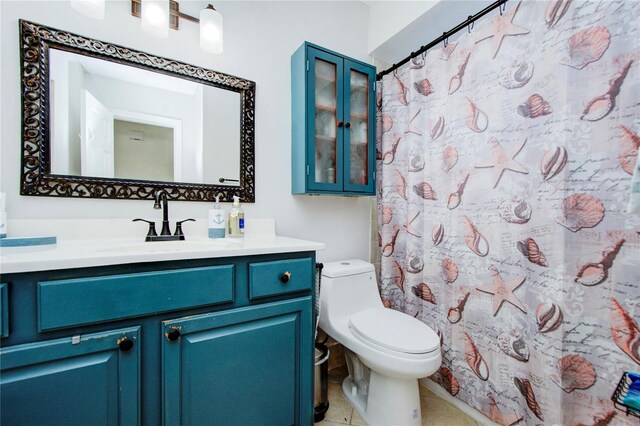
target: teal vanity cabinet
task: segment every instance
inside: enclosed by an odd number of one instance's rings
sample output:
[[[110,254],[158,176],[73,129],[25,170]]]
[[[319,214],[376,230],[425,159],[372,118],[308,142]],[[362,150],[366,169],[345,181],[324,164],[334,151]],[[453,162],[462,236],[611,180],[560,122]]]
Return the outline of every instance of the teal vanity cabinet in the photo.
[[[0,294],[7,299],[0,316],[7,332],[0,342],[0,421],[3,425],[200,425],[204,424],[239,425],[257,424],[310,425],[313,421],[313,289],[316,253],[307,251],[226,258],[180,260],[9,274],[3,275]]]
[[[292,100],[292,194],[375,195],[375,67],[347,57],[305,41],[291,58]]]

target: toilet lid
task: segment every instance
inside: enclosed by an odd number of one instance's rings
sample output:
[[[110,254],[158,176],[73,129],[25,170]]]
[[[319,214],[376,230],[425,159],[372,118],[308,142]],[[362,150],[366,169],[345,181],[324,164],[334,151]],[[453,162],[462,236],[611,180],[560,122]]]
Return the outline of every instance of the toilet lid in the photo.
[[[393,351],[414,354],[428,353],[439,349],[440,340],[436,333],[428,326],[415,318],[401,312],[386,308],[376,308],[359,312],[350,317],[349,326],[353,333],[359,337],[372,343]]]

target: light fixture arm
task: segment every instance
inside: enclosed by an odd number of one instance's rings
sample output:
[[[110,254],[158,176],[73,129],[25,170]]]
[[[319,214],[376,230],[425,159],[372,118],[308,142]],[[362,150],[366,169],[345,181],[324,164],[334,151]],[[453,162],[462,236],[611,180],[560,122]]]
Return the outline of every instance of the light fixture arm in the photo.
[[[175,13],[172,8],[171,10],[171,14],[176,16],[180,18],[188,20],[192,22],[199,23],[200,21],[199,19],[190,15],[183,13],[179,11],[179,6],[178,2],[175,2],[177,6]],[[216,10],[211,3],[205,9]]]
[[[195,23],[199,23],[201,21],[197,18],[192,16],[178,11],[179,12],[175,12],[175,16]]]

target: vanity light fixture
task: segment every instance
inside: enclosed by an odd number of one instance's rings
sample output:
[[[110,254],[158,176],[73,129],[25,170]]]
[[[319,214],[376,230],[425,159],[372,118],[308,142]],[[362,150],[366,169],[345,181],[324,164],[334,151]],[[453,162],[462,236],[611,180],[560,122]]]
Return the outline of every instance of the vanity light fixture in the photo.
[[[131,12],[133,16],[142,17],[142,25],[144,30],[154,36],[163,37],[167,36],[169,27],[176,30],[179,30],[180,19],[183,19],[200,24],[200,45],[202,49],[210,53],[218,54],[223,52],[223,19],[221,14],[210,4],[200,12],[199,19],[184,13],[180,12],[179,3],[173,0],[131,0]],[[163,11],[167,10],[166,14],[167,18],[161,17],[154,6],[162,4]],[[156,30],[162,23],[162,30]],[[151,19],[154,23],[151,30]]]
[[[103,19],[105,10],[105,0],[71,0],[70,4],[72,8],[86,16],[96,19]]]

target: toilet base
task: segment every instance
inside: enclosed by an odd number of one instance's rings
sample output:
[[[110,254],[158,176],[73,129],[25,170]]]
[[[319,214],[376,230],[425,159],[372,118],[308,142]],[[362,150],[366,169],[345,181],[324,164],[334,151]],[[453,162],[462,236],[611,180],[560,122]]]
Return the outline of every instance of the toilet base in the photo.
[[[364,365],[353,352],[346,350],[346,356],[349,375],[342,383],[342,388],[344,396],[368,425],[384,425],[395,426],[399,425],[418,426],[422,424],[418,379],[401,379],[381,375]]]

